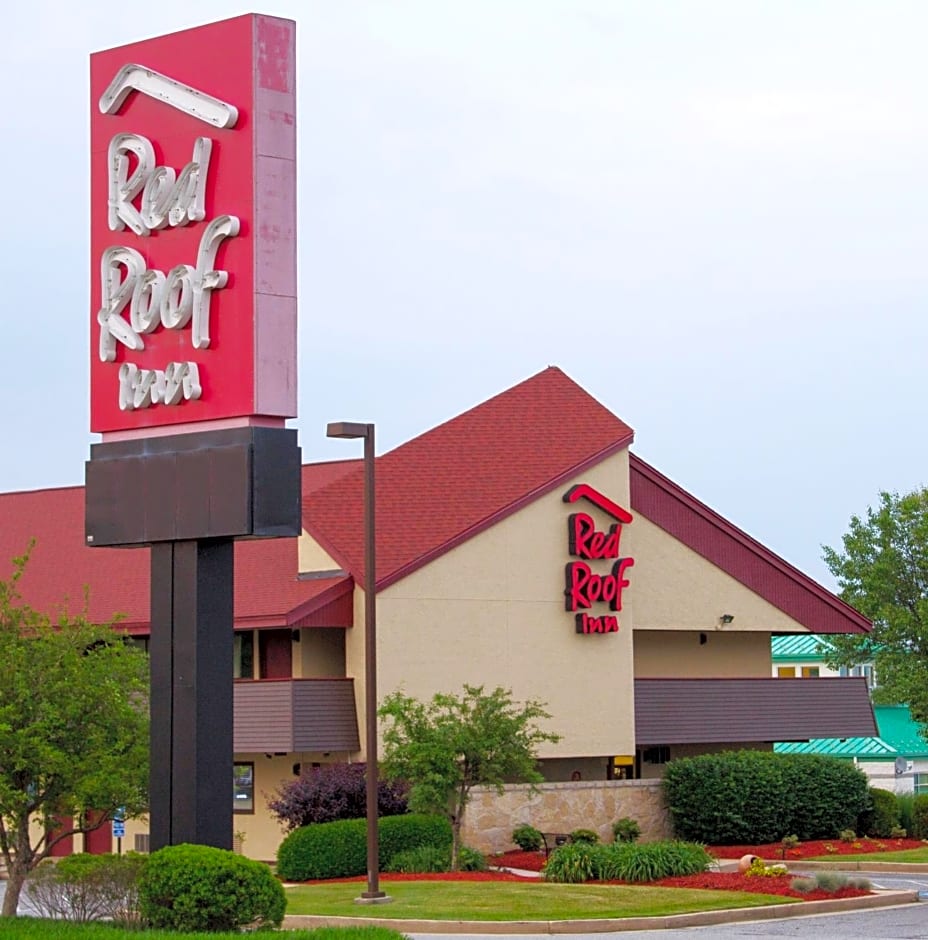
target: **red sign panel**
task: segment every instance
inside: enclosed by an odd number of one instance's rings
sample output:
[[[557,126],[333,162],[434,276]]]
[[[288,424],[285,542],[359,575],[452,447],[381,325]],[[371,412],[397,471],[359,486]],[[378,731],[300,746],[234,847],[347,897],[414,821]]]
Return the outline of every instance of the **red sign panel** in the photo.
[[[246,15],[91,55],[91,431],[104,433],[129,432],[141,436],[158,427],[220,421],[228,424],[280,422],[296,414],[295,23],[272,17]]]
[[[635,564],[631,557],[620,557],[622,526],[631,522],[633,518],[631,514],[588,485],[581,484],[571,488],[563,497],[564,502],[574,503],[583,498],[616,520],[607,531],[599,530],[593,517],[586,513],[572,513],[568,519],[568,550],[571,555],[581,560],[570,562],[566,565],[565,607],[575,613],[576,632],[585,634],[619,632],[619,621],[615,613],[622,611],[622,597],[624,589],[630,585],[625,572]],[[610,570],[600,570],[589,562],[614,560]],[[587,613],[597,604],[605,604],[612,613],[608,614]]]

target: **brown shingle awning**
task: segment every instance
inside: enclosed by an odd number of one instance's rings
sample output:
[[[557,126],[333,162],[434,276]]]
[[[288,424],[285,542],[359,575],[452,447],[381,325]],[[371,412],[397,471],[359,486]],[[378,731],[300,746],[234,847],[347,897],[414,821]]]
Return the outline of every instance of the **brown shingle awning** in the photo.
[[[239,681],[234,684],[234,749],[236,753],[273,752],[357,752],[360,748],[353,680],[349,678],[303,679]]]
[[[635,728],[637,747],[667,744],[701,744],[797,741],[822,738],[869,737],[878,734],[865,677],[788,679],[774,678],[735,679],[635,679]]]

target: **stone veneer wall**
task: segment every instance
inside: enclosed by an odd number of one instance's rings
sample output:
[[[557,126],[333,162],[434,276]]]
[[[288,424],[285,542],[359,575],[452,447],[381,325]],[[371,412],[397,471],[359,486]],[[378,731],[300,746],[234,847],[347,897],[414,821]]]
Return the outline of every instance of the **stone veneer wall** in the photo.
[[[586,781],[538,784],[534,793],[529,785],[508,785],[501,796],[492,788],[474,788],[465,813],[462,837],[464,844],[486,853],[506,851],[515,847],[511,839],[512,830],[520,824],[529,824],[544,832],[568,832],[580,828],[594,829],[604,842],[613,842],[612,823],[623,816],[635,819],[641,828],[641,842],[673,837],[660,780],[632,780],[628,781]]]

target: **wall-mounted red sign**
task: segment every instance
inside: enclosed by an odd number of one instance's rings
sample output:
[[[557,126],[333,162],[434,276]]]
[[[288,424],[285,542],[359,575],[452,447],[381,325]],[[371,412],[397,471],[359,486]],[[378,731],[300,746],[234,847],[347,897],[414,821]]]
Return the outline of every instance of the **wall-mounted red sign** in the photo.
[[[615,520],[606,531],[600,530],[592,516],[583,512],[572,513],[568,518],[568,550],[570,555],[582,560],[570,562],[566,565],[565,607],[568,611],[575,612],[576,632],[585,634],[619,632],[619,620],[615,614],[590,614],[595,604],[607,604],[609,610],[617,613],[622,610],[622,592],[629,584],[624,572],[634,564],[632,557],[620,557],[622,526],[633,521],[633,516],[617,504],[586,484],[578,484],[563,495],[564,502],[573,503],[585,499]],[[588,563],[614,559],[611,569],[605,571]]]
[[[91,63],[91,431],[143,433],[155,427],[221,421],[227,424],[278,423],[296,414],[296,349],[295,24],[288,20],[251,14],[93,54]]]

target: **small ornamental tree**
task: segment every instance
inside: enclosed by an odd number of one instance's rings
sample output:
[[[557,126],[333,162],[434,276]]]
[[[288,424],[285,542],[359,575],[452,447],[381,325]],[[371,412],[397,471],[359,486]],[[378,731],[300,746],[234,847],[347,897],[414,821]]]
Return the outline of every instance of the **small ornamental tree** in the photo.
[[[60,615],[56,621],[22,603],[16,587],[27,565],[28,555],[14,559],[11,579],[0,582],[0,855],[8,871],[2,916],[15,916],[24,880],[64,837],[100,828],[121,811],[128,817],[141,815],[147,808],[148,762],[148,660],[144,652],[120,639],[109,625],[95,626],[79,616]]]
[[[305,825],[366,817],[366,764],[332,763],[304,770],[297,779],[283,783],[268,802],[268,807],[287,832]],[[406,787],[404,783],[378,780],[378,816],[400,815],[407,812]]]
[[[484,687],[465,686],[462,696],[438,693],[426,704],[397,691],[386,698],[378,712],[385,721],[383,773],[387,779],[407,780],[410,784],[409,805],[414,812],[440,814],[449,820],[452,828],[452,870],[457,870],[463,817],[473,786],[494,786],[501,793],[506,782],[538,783],[543,779],[536,766],[536,748],[540,743],[559,741],[559,735],[540,729],[538,721],[551,718],[540,701],[514,702],[510,691],[499,688],[485,694]]]

